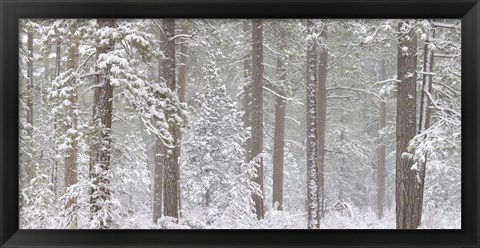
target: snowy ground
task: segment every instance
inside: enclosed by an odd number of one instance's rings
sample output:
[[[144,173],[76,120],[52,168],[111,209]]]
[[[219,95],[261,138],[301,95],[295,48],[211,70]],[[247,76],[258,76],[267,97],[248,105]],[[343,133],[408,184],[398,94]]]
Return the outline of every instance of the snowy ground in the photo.
[[[220,227],[216,225],[207,225],[200,220],[190,216],[182,219],[180,224],[175,224],[164,218],[160,221],[160,225],[152,225],[150,219],[150,214],[142,213],[137,213],[124,223],[127,229],[156,229],[160,228],[175,229],[217,229],[221,228],[238,229],[305,229],[306,225],[306,214],[298,214],[290,215],[284,212],[278,211],[268,212],[264,220],[246,225],[239,226],[234,223],[230,226],[226,226]],[[395,229],[395,209],[386,210],[385,216],[378,221],[375,211],[366,211],[359,213],[356,210],[352,219],[347,213],[328,212],[322,220],[321,225],[321,229]],[[461,229],[461,213],[455,211],[447,212],[430,210],[426,210],[423,215],[421,229]]]

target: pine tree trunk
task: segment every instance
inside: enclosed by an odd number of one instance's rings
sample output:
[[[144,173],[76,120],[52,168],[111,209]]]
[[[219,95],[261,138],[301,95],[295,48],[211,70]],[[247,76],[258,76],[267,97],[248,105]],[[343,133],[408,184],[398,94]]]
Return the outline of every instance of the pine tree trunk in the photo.
[[[381,135],[379,133],[378,142],[378,160],[377,183],[377,215],[378,219],[382,219],[384,215],[385,195],[386,187],[385,183],[386,177],[386,167],[385,169],[386,162],[386,147]],[[379,103],[379,132],[385,128],[386,124],[386,99],[385,99]],[[377,81],[381,81],[386,80],[386,74],[385,61],[380,61],[379,65]]]
[[[429,94],[430,96],[432,91],[433,75],[432,75],[434,64],[434,52],[431,47],[429,47],[435,37],[435,29],[431,27],[428,34],[428,38],[424,46],[424,70],[422,88],[419,122],[418,134],[422,133],[430,127],[430,119],[431,111],[429,107],[431,103],[430,101]],[[421,226],[421,221],[423,204],[424,186],[426,169],[427,157],[427,152],[422,156],[424,156],[424,160],[418,161],[418,165],[417,176],[420,180],[417,180],[416,194],[415,199],[416,199],[415,210],[417,213],[417,221],[416,226]]]
[[[178,150],[174,148],[166,148],[166,161],[164,171],[164,212],[165,216],[174,217],[178,223],[179,213],[179,193],[178,189],[179,179],[179,165],[178,156],[179,158]],[[163,26],[165,35],[163,52],[165,56],[163,67],[163,74],[168,86],[172,92],[176,92],[176,78],[175,69],[176,65],[175,54],[175,41],[173,38],[175,35],[175,19],[163,19]],[[170,125],[169,130],[174,139],[173,144],[177,146],[179,139],[178,140],[179,132],[176,127]]]
[[[186,96],[188,69],[189,45],[185,40],[180,46],[180,60],[178,78],[178,86],[179,84],[178,91],[179,101],[183,103],[186,102]],[[176,147],[177,156],[180,157],[181,155],[181,145],[182,135],[181,131],[177,127],[176,131],[178,140],[179,141]],[[181,211],[182,207],[182,203],[180,183],[178,183],[178,198],[179,214],[181,218],[182,213]],[[190,27],[188,20],[186,20],[182,25],[181,29],[183,34],[188,35]],[[180,180],[180,163],[177,171],[178,175],[177,176],[179,182]]]
[[[307,38],[306,65],[306,73],[307,115],[307,216],[308,220],[307,227],[309,229],[320,229],[320,204],[318,182],[318,144],[317,131],[318,127],[317,122],[318,115],[317,100],[317,82],[318,80],[317,75],[318,71],[317,64],[317,46],[316,39],[312,37],[315,32],[315,23],[311,20],[307,20],[307,28],[309,37]]]
[[[67,112],[70,118],[69,123],[65,127],[65,131],[69,140],[71,140],[70,147],[66,152],[66,155],[64,159],[65,174],[64,179],[65,191],[71,186],[77,184],[77,168],[78,146],[77,136],[78,112],[78,100],[76,92],[72,90],[69,101],[72,103],[68,108]],[[67,70],[77,70],[79,66],[79,40],[77,39],[71,42],[73,43],[68,49],[69,57],[67,63]],[[76,208],[77,199],[76,197],[68,198],[65,207],[66,210],[72,207],[67,225],[75,228],[77,224],[77,219]],[[76,80],[74,78],[70,84],[71,87],[75,87]],[[69,132],[70,128],[73,132]]]
[[[325,143],[326,121],[326,109],[327,105],[326,100],[326,90],[327,74],[328,56],[328,52],[326,44],[327,34],[326,26],[324,26],[319,35],[321,41],[318,46],[318,54],[319,58],[318,67],[317,102],[317,128],[318,136],[317,134],[318,170],[318,188],[319,200],[320,216],[323,216],[325,207],[324,204],[324,171]]]
[[[186,101],[186,94],[187,84],[188,68],[189,46],[188,42],[185,41],[184,40],[180,46],[180,51],[179,60],[180,58],[178,69],[179,69],[178,76],[178,93],[179,99],[182,103]],[[182,29],[182,34],[188,35],[189,33],[190,25],[187,20],[182,24],[181,31]]]
[[[263,179],[263,140],[263,85],[264,87],[263,76],[264,69],[263,62],[263,21],[260,19],[256,19],[252,21],[252,78],[253,82],[252,91],[252,115],[251,122],[252,120],[251,143],[251,156],[254,160],[257,171],[257,176],[253,178],[253,181],[259,185],[261,195],[254,193],[252,197],[254,201],[256,214],[259,220],[264,218]]]
[[[95,125],[98,125],[97,142],[93,147],[90,169],[91,178],[93,178],[94,187],[91,191],[91,198],[90,200],[92,213],[99,212],[107,208],[105,202],[110,200],[111,193],[109,187],[110,182],[107,176],[110,167],[112,139],[111,138],[112,117],[113,103],[113,87],[109,80],[109,68],[96,76],[96,83],[102,87],[96,87],[94,93],[93,116]],[[107,27],[114,28],[116,24],[115,19],[97,19],[97,24],[99,28]],[[107,53],[114,49],[114,44],[111,43],[106,45],[97,47],[97,55]],[[108,217],[100,222],[100,228],[108,228],[112,221],[110,216],[106,216]]]
[[[244,86],[243,88],[244,92],[244,96],[243,107],[244,109],[243,122],[244,129],[251,128],[252,102],[252,93],[251,88],[252,90],[251,79],[251,49],[247,48],[248,52],[245,53],[243,66],[244,72]],[[245,153],[245,162],[247,163],[252,160],[251,153],[251,133],[250,131],[244,145]],[[248,35],[250,30],[250,26],[248,21],[243,22],[243,32],[245,36],[245,43],[249,43],[250,39]]]
[[[284,147],[285,125],[285,116],[286,102],[283,97],[277,96],[276,99],[275,120],[274,143],[273,166],[273,180],[272,191],[273,189],[272,199],[273,207],[280,211],[284,210],[283,209],[283,188],[284,166]],[[277,60],[277,77],[279,81],[286,82],[286,70],[284,62],[282,57],[278,55]],[[285,92],[280,91],[276,93],[285,97]]]
[[[164,167],[166,159],[166,148],[160,139],[161,138],[156,137],[155,144],[155,155],[154,184],[153,208],[153,223],[157,223],[158,219],[162,217],[162,213],[163,191]]]
[[[158,219],[162,217],[162,213],[163,193],[164,168],[166,160],[166,148],[162,141],[159,137],[155,136],[154,162],[153,200],[153,223],[157,223]],[[157,82],[159,85],[162,81],[163,75],[163,62],[161,58],[159,58],[157,69]],[[163,31],[160,31],[160,42],[164,42]]]
[[[418,213],[415,208],[415,202],[416,172],[411,169],[413,163],[412,159],[402,155],[407,151],[408,143],[416,135],[416,66],[417,60],[416,56],[417,48],[417,43],[415,31],[411,27],[407,34],[402,34],[400,27],[405,23],[401,22],[399,26],[398,50],[397,77],[400,81],[397,86],[398,91],[397,96],[396,136],[396,223],[397,229],[415,229],[417,226]]]

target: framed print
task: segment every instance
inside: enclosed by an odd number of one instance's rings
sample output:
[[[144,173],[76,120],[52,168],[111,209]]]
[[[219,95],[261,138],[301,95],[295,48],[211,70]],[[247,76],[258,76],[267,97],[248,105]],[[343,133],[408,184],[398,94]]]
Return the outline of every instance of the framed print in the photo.
[[[36,247],[65,246],[92,247],[173,247],[178,246],[257,247],[368,247],[372,246],[413,247],[478,247],[480,243],[478,215],[478,160],[479,4],[476,0],[454,1],[277,1],[200,1],[124,0],[114,1],[0,0],[1,23],[0,144],[0,247]]]

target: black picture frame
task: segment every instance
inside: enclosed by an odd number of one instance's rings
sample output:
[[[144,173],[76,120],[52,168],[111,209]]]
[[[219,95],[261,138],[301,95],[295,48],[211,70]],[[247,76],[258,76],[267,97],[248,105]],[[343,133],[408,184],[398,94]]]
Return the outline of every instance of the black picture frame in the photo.
[[[1,20],[0,37],[0,73],[1,77],[0,88],[0,247],[223,247],[443,247],[480,247],[479,228],[479,147],[479,88],[480,5],[478,0],[295,0],[139,0],[0,0],[0,16]],[[423,18],[462,18],[462,230],[457,230],[19,230],[18,181],[18,53],[18,19],[23,18],[95,18],[99,17],[110,18]]]

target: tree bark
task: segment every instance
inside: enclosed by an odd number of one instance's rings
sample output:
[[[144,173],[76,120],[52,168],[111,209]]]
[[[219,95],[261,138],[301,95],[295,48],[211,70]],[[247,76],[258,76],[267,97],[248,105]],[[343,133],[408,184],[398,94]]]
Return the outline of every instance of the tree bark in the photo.
[[[378,132],[379,130],[378,143],[378,148],[377,152],[378,156],[377,186],[377,218],[379,219],[383,218],[384,214],[383,210],[385,205],[386,177],[386,171],[385,167],[386,163],[386,147],[384,141],[380,132],[385,128],[386,124],[386,99],[385,99],[379,103],[379,125]],[[386,70],[384,61],[380,61],[378,71],[377,81],[381,81],[386,80]]]
[[[71,104],[68,108],[67,112],[70,120],[64,128],[68,139],[71,140],[70,147],[66,152],[64,160],[65,174],[64,178],[65,192],[71,186],[77,184],[77,168],[78,146],[77,136],[78,112],[78,98],[76,92],[73,90],[70,94],[69,100]],[[79,41],[76,37],[68,49],[68,56],[67,69],[76,71],[79,66]],[[72,207],[68,221],[68,225],[75,228],[77,224],[76,204],[77,200],[76,196],[68,199],[65,205],[66,210]],[[70,83],[70,87],[74,88],[76,83],[74,78]]]
[[[153,209],[153,223],[157,223],[158,219],[162,217],[163,188],[164,170],[164,165],[166,161],[166,148],[160,139],[161,138],[156,137],[155,144],[155,158],[154,181],[154,186]]]
[[[164,171],[164,212],[165,216],[169,216],[175,218],[178,223],[179,215],[179,171],[178,150],[175,148],[166,148],[166,161]],[[176,92],[176,78],[175,69],[176,65],[175,54],[175,41],[173,38],[175,35],[175,19],[163,19],[163,25],[165,36],[164,47],[163,51],[165,56],[163,67],[163,74],[168,86],[172,92]],[[169,130],[173,137],[173,145],[177,146],[179,139],[178,140],[179,132],[175,126],[170,125]]]
[[[320,229],[320,204],[318,182],[318,144],[317,120],[318,116],[317,99],[317,86],[318,80],[317,75],[318,71],[317,64],[317,40],[313,37],[315,33],[315,24],[312,20],[308,20],[307,25],[308,35],[307,39],[306,64],[306,73],[307,115],[307,196],[307,216],[308,220],[307,227],[309,229]]]
[[[417,60],[416,56],[417,48],[417,40],[415,32],[411,26],[406,33],[402,31],[402,25],[406,25],[406,21],[399,24],[397,77],[400,81],[397,86],[398,91],[397,96],[396,136],[396,223],[397,229],[413,229],[417,227],[417,223],[418,214],[415,210],[415,199],[416,175],[415,171],[411,169],[413,162],[411,158],[402,155],[407,151],[408,143],[416,135],[416,66]]]
[[[178,78],[178,86],[179,84],[178,91],[179,101],[182,103],[186,102],[186,95],[188,72],[189,43],[184,41],[180,46],[180,60]],[[181,131],[177,127],[176,131],[178,139],[178,143],[176,147],[178,157],[182,156],[181,155],[181,145],[182,135]],[[180,183],[178,183],[178,198],[179,214],[181,218],[182,201]],[[189,34],[190,24],[187,19],[182,25],[182,33],[187,35]],[[180,163],[177,171],[178,175],[177,176],[179,182],[180,180]]]
[[[91,212],[98,212],[106,207],[105,202],[110,200],[111,194],[109,187],[110,182],[107,175],[110,168],[111,152],[111,137],[112,117],[113,103],[112,99],[113,95],[113,87],[109,80],[109,68],[96,76],[96,82],[102,87],[96,87],[94,93],[93,116],[95,125],[98,125],[99,129],[97,133],[97,141],[93,148],[90,168],[91,178],[93,178],[94,187],[91,191]],[[98,28],[108,27],[113,28],[117,25],[115,19],[97,19]],[[112,41],[110,44],[97,47],[97,55],[107,53],[114,49],[114,45]],[[100,228],[107,228],[112,220],[108,217],[100,223]]]
[[[323,26],[319,36],[320,38],[320,42],[318,46],[318,53],[319,58],[318,67],[317,100],[317,128],[318,136],[317,134],[318,170],[318,183],[320,216],[323,216],[325,207],[324,204],[324,171],[325,143],[326,121],[326,110],[327,106],[326,97],[327,68],[328,64],[328,52],[326,44],[327,34],[326,26]]]
[[[153,223],[157,223],[158,219],[162,217],[163,207],[162,209],[163,197],[163,188],[164,170],[166,159],[166,150],[165,146],[162,141],[159,137],[155,136],[154,162],[153,201]],[[157,69],[157,82],[159,85],[162,81],[163,75],[163,62],[161,58],[159,58]],[[164,38],[163,31],[160,31],[160,43],[164,42]]]
[[[186,91],[187,87],[188,69],[189,46],[188,42],[183,41],[181,45],[180,46],[180,52],[179,59],[180,59],[178,67],[179,70],[178,75],[178,93],[179,99],[182,103],[186,101]],[[188,22],[184,22],[182,25],[181,29],[183,34],[188,35],[190,31],[190,25]]]
[[[284,166],[284,147],[285,125],[285,116],[286,102],[283,97],[277,96],[276,99],[275,120],[274,143],[273,166],[273,183],[272,188],[273,192],[272,199],[273,207],[280,211],[284,210],[283,209],[283,188]],[[285,64],[282,57],[278,55],[277,60],[277,77],[279,81],[286,82],[286,71]],[[280,91],[276,93],[282,96],[286,95],[284,91]]]
[[[263,85],[264,87],[263,76],[264,69],[263,60],[263,21],[260,19],[256,19],[252,21],[252,79],[253,83],[252,90],[252,115],[251,122],[252,120],[251,143],[251,157],[253,158],[257,172],[257,176],[253,178],[253,181],[259,185],[260,193],[254,193],[252,197],[254,201],[256,214],[259,220],[264,218],[263,179],[263,140]]]
[[[429,94],[430,96],[432,91],[433,75],[432,75],[434,64],[434,50],[428,45],[432,44],[433,40],[435,37],[435,30],[432,26],[428,32],[428,37],[425,43],[424,48],[424,70],[425,74],[423,74],[422,90],[420,108],[419,123],[418,134],[422,133],[430,127],[430,120],[431,110],[429,107],[431,103],[430,101]],[[415,210],[417,213],[417,221],[416,226],[420,226],[421,222],[423,203],[424,188],[426,167],[427,159],[427,152],[425,152],[423,160],[418,161],[416,194],[415,199],[416,199]]]

